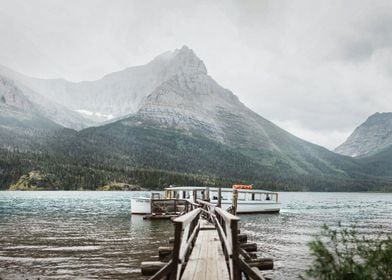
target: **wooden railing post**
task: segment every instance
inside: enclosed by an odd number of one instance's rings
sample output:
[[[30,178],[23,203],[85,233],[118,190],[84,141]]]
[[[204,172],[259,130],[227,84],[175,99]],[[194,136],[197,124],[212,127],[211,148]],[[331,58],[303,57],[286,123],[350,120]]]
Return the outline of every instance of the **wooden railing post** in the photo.
[[[221,207],[221,187],[219,187],[218,190],[218,198],[217,207]]]
[[[210,191],[209,187],[206,187],[205,191],[205,195],[204,200],[210,202]]]
[[[172,266],[170,275],[170,279],[172,280],[176,280],[177,276],[177,270],[179,262],[179,256],[181,243],[182,223],[175,223],[174,241],[172,257]]]
[[[241,274],[239,262],[239,251],[238,232],[238,220],[231,220],[230,223],[231,230],[232,244],[232,258],[233,264],[232,279],[235,280],[240,280],[241,278]]]
[[[238,202],[238,190],[234,189],[233,188],[232,197],[232,203],[233,213],[231,214],[236,215]]]

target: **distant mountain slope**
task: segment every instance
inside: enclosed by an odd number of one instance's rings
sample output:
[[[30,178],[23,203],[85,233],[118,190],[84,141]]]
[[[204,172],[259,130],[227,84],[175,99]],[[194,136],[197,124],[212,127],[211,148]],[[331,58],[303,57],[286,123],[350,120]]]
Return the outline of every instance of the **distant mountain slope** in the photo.
[[[65,127],[79,130],[96,124],[91,120],[87,119],[78,113],[68,109],[62,105],[57,102],[60,100],[54,100],[52,101],[35,91],[29,87],[23,82],[28,78],[22,75],[3,66],[0,66],[0,76],[4,79],[8,80],[13,83],[29,102],[33,104],[36,111],[41,115]]]
[[[105,121],[109,119],[122,117],[136,112],[148,94],[176,73],[183,71],[188,73],[195,72],[206,71],[203,63],[195,56],[189,56],[193,51],[184,46],[183,48],[172,52],[167,52],[157,57],[149,63],[145,65],[128,68],[124,70],[106,75],[102,79],[95,81],[86,81],[75,83],[60,79],[49,80],[32,78],[20,75],[18,78],[28,87],[41,94],[50,100],[60,103],[68,108],[85,114],[85,116],[97,121]]]
[[[4,77],[0,76],[0,147],[15,147],[24,148],[31,147],[38,142],[53,132],[62,128],[61,126],[41,115],[39,108],[25,96],[22,90],[16,86],[14,82]]]
[[[392,145],[392,113],[376,113],[368,118],[365,122],[355,129],[354,131],[344,143],[335,149],[335,152],[346,155],[354,157],[361,156],[368,154],[376,153],[389,146]]]
[[[374,153],[358,158],[358,161],[368,173],[374,175],[372,176],[377,176],[392,177],[392,145],[389,146]]]
[[[351,190],[362,191],[369,190],[380,184],[391,185],[390,179],[386,179],[382,182],[375,177],[367,175],[355,159],[337,155],[325,149],[315,146],[312,154],[307,151],[302,153],[302,158],[289,155],[290,161],[280,154],[265,150],[257,150],[258,158],[248,155],[254,151],[245,152],[201,135],[187,133],[183,131],[164,127],[160,127],[136,116],[127,119],[103,126],[86,129],[59,141],[55,141],[51,147],[57,156],[66,160],[70,160],[82,168],[88,168],[93,172],[120,170],[160,170],[164,172],[176,172],[186,175],[192,174],[202,176],[210,183],[223,181],[256,183],[260,186],[272,188],[280,185],[279,189],[346,191]],[[291,162],[298,163],[303,169],[298,171],[296,164],[291,166]],[[166,181],[160,181],[158,177],[154,183],[159,185]],[[103,178],[95,176],[96,180]]]
[[[238,100],[233,93],[217,84],[208,74],[206,68],[200,59],[187,47],[173,53],[181,57],[179,64],[177,59],[171,59],[166,66],[172,74],[143,99],[137,112],[127,118],[100,127],[90,128],[82,131],[66,145],[84,147],[92,154],[101,154],[110,159],[120,158],[128,165],[150,167],[172,171],[185,172],[241,178],[241,174],[245,177],[259,178],[268,177],[294,177],[343,178],[350,179],[362,172],[361,167],[352,159],[335,154],[319,146],[309,143],[294,136],[253,112]]]

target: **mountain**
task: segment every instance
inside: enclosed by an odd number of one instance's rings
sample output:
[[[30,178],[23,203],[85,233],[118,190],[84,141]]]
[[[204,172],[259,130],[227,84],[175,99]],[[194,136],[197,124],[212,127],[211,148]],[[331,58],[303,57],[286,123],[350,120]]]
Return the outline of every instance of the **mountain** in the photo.
[[[19,74],[18,79],[31,89],[39,93],[49,100],[57,102],[74,111],[76,111],[95,121],[106,121],[111,119],[120,118],[136,112],[144,100],[153,90],[179,71],[190,72],[206,71],[203,63],[194,55],[188,55],[194,52],[185,46],[183,48],[172,52],[167,52],[157,57],[147,64],[141,66],[131,67],[121,71],[109,74],[100,79],[95,81],[71,82],[61,79],[38,79],[20,75]]]
[[[360,157],[358,158],[358,162],[367,170],[368,174],[372,174],[373,176],[392,177],[392,145],[391,145],[370,154],[366,154],[366,156]]]
[[[13,147],[17,146],[21,148],[31,147],[32,145],[53,132],[62,128],[61,126],[48,119],[40,113],[40,109],[24,95],[24,92],[12,81],[0,75],[0,147]]]
[[[112,119],[106,123],[78,131],[61,129],[44,140],[42,145],[34,152],[10,152],[0,148],[0,167],[8,170],[0,183],[6,185],[19,179],[15,174],[22,175],[34,170],[55,176],[60,188],[70,189],[79,187],[93,189],[114,182],[120,182],[152,188],[168,183],[187,184],[213,184],[225,186],[235,182],[254,183],[261,187],[289,190],[371,190],[380,185],[392,186],[391,176],[378,177],[369,173],[357,159],[340,155],[296,137],[247,108],[231,91],[219,85],[209,74],[203,61],[187,46],[177,50],[160,55],[146,65],[128,68],[122,71],[108,75],[97,81],[73,83],[62,80],[42,80],[15,75],[16,85],[23,94],[28,90],[51,102],[56,101],[69,110],[80,111],[90,114],[91,119]]]
[[[85,129],[60,146],[65,147],[77,147],[71,155],[75,157],[83,151],[90,161],[100,155],[110,162],[125,166],[152,168],[162,170],[198,174],[204,174],[226,178],[247,178],[251,180],[291,180],[295,177],[298,181],[349,180],[366,176],[361,167],[354,159],[338,155],[323,148],[300,139],[287,132],[250,110],[230,91],[222,87],[208,75],[205,65],[188,47],[164,55],[167,69],[165,77],[161,76],[161,82],[150,93],[143,97],[137,111],[125,118],[102,126]]]
[[[335,149],[337,153],[354,157],[369,155],[378,152],[391,145],[392,145],[392,113],[375,113],[369,117],[366,121],[354,130],[354,131],[344,143]]]
[[[6,79],[13,83],[18,89],[30,103],[34,105],[35,110],[41,115],[48,119],[49,119],[58,124],[65,127],[74,129],[79,130],[96,124],[94,121],[87,119],[80,114],[76,112],[71,110],[60,104],[55,100],[52,101],[35,91],[24,82],[30,78],[25,76],[3,66],[0,66],[0,76],[4,79]]]
[[[325,161],[324,157],[329,157],[329,152],[321,147],[311,144],[296,137],[281,129],[272,123],[258,115],[245,106],[233,93],[217,84],[207,73],[206,68],[201,61],[196,63],[200,67],[200,71],[192,71],[188,72],[182,69],[156,88],[145,100],[136,114],[128,119],[120,121],[123,127],[135,126],[150,126],[174,130],[189,135],[201,135],[238,151],[247,156],[267,166],[275,166],[278,162],[287,166],[298,174],[312,174],[317,173],[322,174],[326,172],[342,172],[330,162]],[[194,62],[198,60],[193,52],[188,51],[187,55],[193,58],[185,60]],[[191,64],[188,69],[196,69]]]

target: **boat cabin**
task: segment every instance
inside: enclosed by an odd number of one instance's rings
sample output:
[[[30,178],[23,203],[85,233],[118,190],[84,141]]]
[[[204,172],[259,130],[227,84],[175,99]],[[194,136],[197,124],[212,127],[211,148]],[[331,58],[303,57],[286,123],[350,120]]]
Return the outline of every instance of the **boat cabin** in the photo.
[[[173,199],[173,198],[190,200],[195,202],[198,199],[209,201],[218,201],[219,193],[219,189],[214,187],[190,187],[170,187],[165,189],[164,198],[167,199]],[[238,201],[272,201],[276,203],[278,202],[278,193],[264,190],[257,190],[241,188],[237,188],[238,192]],[[229,188],[221,188],[221,201],[231,201],[232,199],[233,189]],[[236,186],[241,186],[239,185],[233,185]]]

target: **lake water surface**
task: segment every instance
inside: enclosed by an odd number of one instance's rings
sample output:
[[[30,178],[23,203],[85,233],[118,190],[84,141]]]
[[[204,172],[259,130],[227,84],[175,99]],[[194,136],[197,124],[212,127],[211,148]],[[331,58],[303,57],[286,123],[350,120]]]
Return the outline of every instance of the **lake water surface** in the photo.
[[[173,232],[173,225],[168,221],[145,221],[139,216],[130,216],[130,198],[140,194],[136,192],[76,192],[71,191],[41,192],[18,192],[2,191],[0,195],[0,279],[143,279],[140,275],[140,261],[155,260],[159,246],[167,246],[167,241]],[[275,270],[266,274],[274,279],[297,279],[299,274],[305,269],[310,260],[307,244],[320,229],[323,224],[336,225],[340,221],[344,225],[356,224],[359,231],[370,235],[380,231],[392,233],[392,194],[344,193],[280,193],[282,208],[281,214],[259,215],[241,215],[241,232],[248,234],[248,241],[258,243],[259,257],[272,257],[275,262]]]

